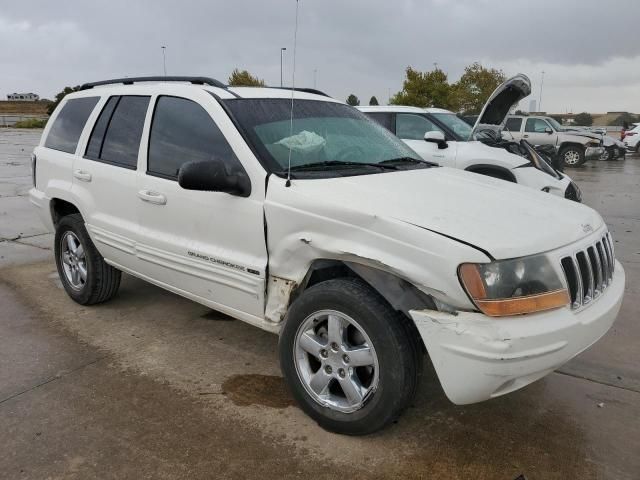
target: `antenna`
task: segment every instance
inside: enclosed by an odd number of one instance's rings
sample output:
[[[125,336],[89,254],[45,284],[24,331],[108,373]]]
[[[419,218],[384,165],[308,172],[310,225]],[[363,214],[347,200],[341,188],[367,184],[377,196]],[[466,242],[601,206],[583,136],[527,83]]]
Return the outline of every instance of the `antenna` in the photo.
[[[295,23],[294,36],[293,59],[292,87],[291,92],[290,126],[290,136],[294,135],[293,134],[294,103],[295,87],[296,56],[297,39],[298,23],[298,14],[299,0],[296,0]],[[288,159],[287,180],[285,186],[290,188],[291,184],[291,163],[292,147],[290,142],[289,148]]]

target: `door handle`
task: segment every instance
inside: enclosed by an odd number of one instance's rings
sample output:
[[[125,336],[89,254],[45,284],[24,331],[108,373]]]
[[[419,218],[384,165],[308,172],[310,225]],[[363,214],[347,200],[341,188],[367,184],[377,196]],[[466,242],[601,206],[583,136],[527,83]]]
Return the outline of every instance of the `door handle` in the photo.
[[[140,190],[138,193],[138,197],[143,201],[154,204],[160,205],[164,205],[167,203],[167,199],[165,195],[155,192],[148,190]]]
[[[73,172],[73,176],[77,179],[81,181],[87,182],[91,182],[93,176],[89,173],[81,170],[76,170]]]
[[[526,134],[522,136],[525,138],[529,138],[529,136],[530,135]]]

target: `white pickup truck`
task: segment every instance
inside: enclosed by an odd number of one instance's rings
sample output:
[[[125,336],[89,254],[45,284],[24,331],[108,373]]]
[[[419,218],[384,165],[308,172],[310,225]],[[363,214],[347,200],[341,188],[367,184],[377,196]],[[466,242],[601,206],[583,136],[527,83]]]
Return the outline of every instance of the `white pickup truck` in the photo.
[[[73,300],[86,306],[106,301],[117,294],[122,271],[278,335],[282,372],[301,408],[327,430],[354,435],[375,432],[399,416],[415,394],[426,354],[430,358],[446,395],[457,404],[478,402],[511,392],[546,375],[597,341],[613,324],[622,300],[626,275],[614,255],[612,238],[599,214],[584,205],[495,179],[427,163],[394,136],[355,109],[316,92],[268,88],[228,87],[212,79],[197,77],[122,78],[88,84],[64,98],[51,117],[32,156],[34,185],[29,194],[44,223],[55,233],[55,260],[64,289]]]

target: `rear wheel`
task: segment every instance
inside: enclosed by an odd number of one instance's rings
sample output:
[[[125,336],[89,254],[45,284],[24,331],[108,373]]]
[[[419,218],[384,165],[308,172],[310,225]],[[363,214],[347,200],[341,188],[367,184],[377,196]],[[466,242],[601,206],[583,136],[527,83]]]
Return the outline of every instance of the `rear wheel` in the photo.
[[[357,279],[345,278],[326,281],[313,286],[304,292],[291,306],[279,342],[281,367],[293,394],[302,409],[322,427],[333,432],[352,435],[369,434],[386,426],[401,414],[413,397],[422,371],[422,356],[418,341],[411,333],[407,318],[395,311],[371,288]]]
[[[57,268],[60,279],[68,295],[75,301],[83,305],[89,305],[103,302],[113,297],[117,292],[120,284],[121,272],[107,264],[92,242],[85,227],[84,222],[80,214],[72,214],[64,217],[60,220],[56,228],[55,239],[55,255]]]
[[[575,146],[570,146],[564,148],[560,153],[560,157],[565,167],[578,167],[585,163],[584,151],[582,148]]]

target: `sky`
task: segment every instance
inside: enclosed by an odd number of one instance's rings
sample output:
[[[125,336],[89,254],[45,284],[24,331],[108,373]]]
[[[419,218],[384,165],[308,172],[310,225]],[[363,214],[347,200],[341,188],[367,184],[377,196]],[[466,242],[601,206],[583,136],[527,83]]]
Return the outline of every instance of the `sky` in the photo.
[[[640,0],[300,0],[295,82],[299,86],[316,87],[341,100],[353,92],[365,105],[373,94],[384,105],[391,94],[401,89],[406,66],[429,71],[437,64],[455,82],[466,66],[477,60],[485,66],[502,69],[507,76],[523,72],[531,78],[533,93],[520,104],[525,109],[542,94],[541,109],[552,113],[626,111],[640,113]],[[283,67],[286,85],[292,84],[296,0],[159,0],[151,1],[23,0],[19,2],[4,0],[0,13],[0,99],[13,92],[34,92],[50,99],[65,86],[109,78],[163,74],[162,46],[166,46],[166,67],[168,75],[200,75],[213,77],[225,82],[234,67],[248,70],[275,87],[280,84],[280,48],[285,47]],[[545,83],[540,93],[543,70]]]

